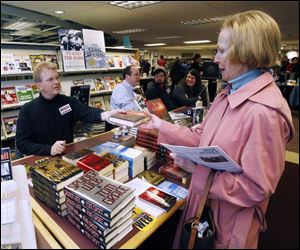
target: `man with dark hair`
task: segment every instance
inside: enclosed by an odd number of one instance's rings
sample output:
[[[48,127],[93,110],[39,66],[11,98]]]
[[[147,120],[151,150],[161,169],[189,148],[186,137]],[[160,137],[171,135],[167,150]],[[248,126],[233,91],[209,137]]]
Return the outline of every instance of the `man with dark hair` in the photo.
[[[127,66],[123,71],[123,79],[122,83],[118,84],[114,89],[110,100],[110,104],[111,110],[120,109],[127,111],[130,110],[134,111],[138,111],[139,110],[135,100],[137,96],[134,92],[134,87],[135,87],[139,84],[140,78],[140,72],[138,68],[131,65],[132,66]]]
[[[167,85],[166,77],[167,77],[165,69],[161,67],[154,70],[154,82],[150,82],[145,93],[146,100],[150,100],[160,98],[166,107],[168,111],[172,110],[176,108],[176,106],[172,99],[172,95],[171,90]]]
[[[201,56],[198,52],[197,54],[195,54],[193,58],[193,62],[190,66],[190,69],[196,69],[200,74],[200,64]]]

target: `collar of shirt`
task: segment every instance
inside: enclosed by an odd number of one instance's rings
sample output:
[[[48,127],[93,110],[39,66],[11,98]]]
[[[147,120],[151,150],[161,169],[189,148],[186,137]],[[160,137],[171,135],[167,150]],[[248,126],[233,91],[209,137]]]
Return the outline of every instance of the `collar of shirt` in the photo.
[[[128,89],[132,91],[134,91],[134,87],[128,82],[125,80],[124,79],[124,84],[126,87]]]
[[[231,91],[230,89],[230,94],[231,94],[237,90],[241,87],[247,84],[253,80],[261,75],[262,73],[261,69],[254,69],[256,70],[252,70],[245,73],[230,81],[230,83],[232,86]]]

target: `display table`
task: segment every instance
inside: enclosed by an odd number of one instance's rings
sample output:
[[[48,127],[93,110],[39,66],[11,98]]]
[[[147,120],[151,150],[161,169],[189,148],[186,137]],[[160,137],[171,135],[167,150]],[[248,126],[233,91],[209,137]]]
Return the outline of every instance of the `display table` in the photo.
[[[82,249],[98,248],[94,244],[70,223],[68,221],[66,217],[62,218],[56,213],[42,202],[34,197],[32,188],[30,186],[31,198],[32,196],[31,203],[33,211],[36,216],[36,220],[40,220],[55,238],[63,248],[84,248]],[[158,217],[157,223],[152,226],[148,231],[144,232],[140,231],[134,227],[124,238],[111,248],[120,248],[125,249],[132,248],[136,248],[141,244],[153,233],[167,220],[184,204],[184,200],[178,200],[172,209]],[[69,144],[66,147],[66,153],[77,151],[84,148],[89,148],[111,140],[113,136],[113,132],[107,132],[78,142]],[[33,164],[37,160],[44,157],[38,156],[30,156],[14,161],[13,160],[13,165],[24,164]],[[46,239],[40,238],[40,245],[47,244],[48,241],[49,246],[54,246],[54,243],[50,243],[45,235]]]

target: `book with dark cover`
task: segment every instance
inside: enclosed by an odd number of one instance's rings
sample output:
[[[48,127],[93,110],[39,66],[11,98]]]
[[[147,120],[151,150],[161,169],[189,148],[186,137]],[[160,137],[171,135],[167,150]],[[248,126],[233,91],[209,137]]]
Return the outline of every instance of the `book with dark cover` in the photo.
[[[33,185],[33,191],[36,192],[37,192],[44,196],[51,201],[56,204],[61,205],[66,202],[66,198],[65,195],[61,196],[58,196],[54,193],[37,182],[36,181]]]
[[[165,176],[183,184],[187,184],[190,182],[192,174],[175,165],[174,162],[168,162],[168,163],[164,165],[159,168],[159,173]]]
[[[93,169],[79,178],[69,185],[65,187],[65,192],[66,196],[80,203],[84,206],[109,219],[113,218],[120,210],[127,206],[130,201],[134,198],[134,194],[133,189],[124,184],[104,176],[103,176]]]
[[[79,177],[83,175],[83,170],[57,157],[49,157],[42,159],[44,160],[34,165],[31,169],[32,173],[35,174],[50,183],[54,189],[59,190],[63,188],[65,186],[69,184]]]
[[[78,160],[82,158],[88,154],[95,152],[90,149],[86,148],[83,149],[73,152],[69,153],[62,156],[62,159],[74,165],[76,165],[78,161]]]
[[[124,113],[119,113],[111,116],[108,118],[108,122],[115,124],[120,125],[131,127],[134,127],[140,124],[144,121],[148,119],[147,118],[144,113],[129,113],[130,112],[123,114]]]
[[[13,179],[12,170],[11,161],[11,157],[10,148],[8,147],[2,148],[1,146],[1,182],[4,181],[12,180]]]
[[[67,199],[67,206],[70,215],[72,213],[73,218],[75,216],[80,219],[81,223],[85,223],[86,224],[92,229],[100,235],[105,236],[111,232],[120,225],[131,218],[132,212],[124,213],[121,217],[117,218],[116,223],[112,226],[110,227],[106,225],[104,227],[103,223],[97,222],[103,218],[92,211],[92,210],[88,209],[80,204],[68,198]],[[99,220],[95,220],[91,214],[91,213],[97,215]],[[70,212],[74,210],[74,209],[77,211],[72,212]],[[70,210],[69,207],[73,207]],[[115,218],[117,217],[116,215]]]
[[[113,166],[112,162],[96,154],[92,153],[85,156],[77,161],[77,166],[85,171],[85,172],[91,170],[95,170],[104,175],[109,174],[107,173],[112,172],[113,168]]]
[[[39,177],[33,176],[32,177],[33,188],[35,188],[36,185],[38,189],[42,189],[46,192],[50,194],[52,196],[56,198],[60,198],[65,196],[65,195],[62,188],[62,190],[57,190],[53,189],[51,185],[46,185],[49,183],[45,183],[44,180],[40,179],[37,178]]]
[[[165,177],[160,174],[154,172],[152,171],[146,170],[136,176],[138,177],[145,180],[146,181],[154,185],[157,185],[161,183],[165,178]]]
[[[70,96],[74,97],[75,98],[81,102],[87,105],[89,105],[90,93],[90,85],[79,85],[75,86],[71,86]]]
[[[156,129],[147,129],[139,127],[138,130],[138,134],[142,134],[148,136],[150,136],[154,138],[158,138],[158,130]]]
[[[173,123],[173,122],[164,104],[160,98],[156,98],[158,99],[148,100],[146,101],[146,105],[150,113],[154,114],[160,118],[167,121],[171,123]]]
[[[1,87],[1,101],[2,105],[11,105],[18,104],[18,100],[15,87],[13,86],[9,87]]]
[[[149,188],[138,196],[141,199],[145,201],[161,208],[167,211],[169,211],[176,202],[177,198],[165,192],[154,187],[149,187]]]

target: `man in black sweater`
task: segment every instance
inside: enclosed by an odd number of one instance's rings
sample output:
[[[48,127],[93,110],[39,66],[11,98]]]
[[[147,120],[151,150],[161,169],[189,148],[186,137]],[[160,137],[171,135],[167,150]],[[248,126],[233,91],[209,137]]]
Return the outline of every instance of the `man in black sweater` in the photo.
[[[175,103],[173,102],[171,89],[167,86],[166,76],[166,72],[161,66],[154,71],[154,81],[149,83],[149,84],[145,93],[146,100],[150,100],[160,98],[166,107],[168,111],[175,109],[177,107]]]
[[[63,153],[65,148],[65,144],[73,142],[73,126],[77,121],[96,122],[106,121],[108,117],[120,111],[118,110],[104,112],[96,108],[91,108],[72,97],[65,96],[60,94],[61,88],[60,80],[56,64],[46,62],[42,62],[34,68],[33,77],[35,82],[37,83],[40,90],[40,96],[32,101],[23,105],[19,113],[17,122],[16,143],[17,150],[26,155],[57,155]]]

